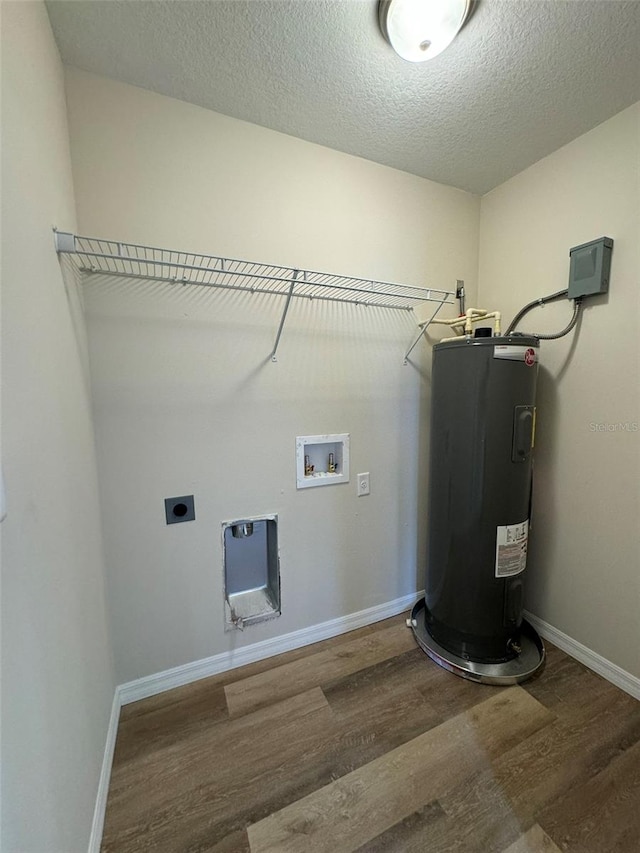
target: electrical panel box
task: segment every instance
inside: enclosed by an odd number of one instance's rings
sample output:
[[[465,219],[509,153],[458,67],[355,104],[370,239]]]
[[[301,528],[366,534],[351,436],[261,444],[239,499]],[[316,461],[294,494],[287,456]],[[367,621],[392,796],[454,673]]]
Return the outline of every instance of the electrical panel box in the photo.
[[[604,237],[575,247],[570,250],[570,270],[568,290],[568,298],[572,299],[605,293],[608,291],[613,239]]]

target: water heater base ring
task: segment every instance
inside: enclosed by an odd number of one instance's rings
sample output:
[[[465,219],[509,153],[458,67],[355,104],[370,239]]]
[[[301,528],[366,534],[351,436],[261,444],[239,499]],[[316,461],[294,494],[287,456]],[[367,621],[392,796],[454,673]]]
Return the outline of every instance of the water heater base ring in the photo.
[[[521,639],[522,652],[518,657],[506,662],[491,664],[485,664],[467,660],[448,651],[438,644],[427,631],[425,620],[425,600],[421,599],[414,607],[409,622],[419,646],[438,665],[458,676],[480,683],[505,686],[519,683],[533,676],[543,666],[545,659],[545,649],[542,641],[537,633],[529,623],[523,620],[521,631]]]

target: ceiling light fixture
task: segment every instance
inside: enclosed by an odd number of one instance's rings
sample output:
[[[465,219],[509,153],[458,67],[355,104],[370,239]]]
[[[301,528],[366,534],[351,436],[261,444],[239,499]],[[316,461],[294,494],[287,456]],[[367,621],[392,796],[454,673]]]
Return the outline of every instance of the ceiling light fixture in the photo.
[[[378,10],[380,27],[384,36],[399,56],[408,61],[421,62],[434,58],[449,46],[470,15],[474,0],[380,0]]]

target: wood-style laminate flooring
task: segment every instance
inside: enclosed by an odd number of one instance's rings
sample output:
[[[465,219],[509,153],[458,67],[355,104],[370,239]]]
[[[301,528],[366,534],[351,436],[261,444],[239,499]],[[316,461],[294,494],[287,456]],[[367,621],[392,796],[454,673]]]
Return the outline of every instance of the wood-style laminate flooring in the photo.
[[[103,835],[103,853],[151,851],[158,853],[395,853],[559,853],[638,853],[640,849],[640,703],[549,644],[544,672],[525,684],[504,688],[473,684],[438,668],[418,649],[403,615],[275,658],[237,669],[122,708]]]

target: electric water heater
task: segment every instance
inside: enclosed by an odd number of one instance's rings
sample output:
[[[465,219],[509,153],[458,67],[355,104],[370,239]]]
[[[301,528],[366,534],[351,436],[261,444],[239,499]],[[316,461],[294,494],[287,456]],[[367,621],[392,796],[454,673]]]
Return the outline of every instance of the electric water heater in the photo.
[[[545,652],[535,632],[523,619],[523,596],[526,571],[532,483],[532,456],[535,437],[538,338],[516,335],[507,337],[462,337],[437,344],[433,349],[428,516],[427,523],[428,543],[424,601],[415,606],[412,616],[418,642],[435,661],[462,676],[495,683],[514,683],[528,677],[542,662]]]

